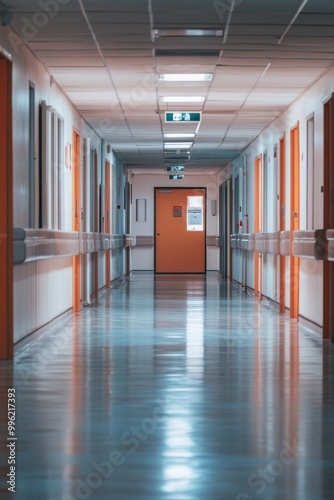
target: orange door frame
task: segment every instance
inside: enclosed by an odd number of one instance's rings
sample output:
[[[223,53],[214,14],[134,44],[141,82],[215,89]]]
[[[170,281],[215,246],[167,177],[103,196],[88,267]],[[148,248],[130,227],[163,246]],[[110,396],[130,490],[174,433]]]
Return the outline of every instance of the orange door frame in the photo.
[[[13,251],[12,234],[13,221],[12,152],[12,63],[6,59],[0,57],[0,167],[0,268],[0,272],[1,278],[0,283],[0,359],[13,359],[13,260],[12,255]]]
[[[262,232],[262,155],[261,155],[255,159],[255,181],[254,200],[255,204],[254,209],[254,230],[255,234]],[[258,297],[260,301],[262,297],[262,254],[255,251],[254,254],[254,295]]]
[[[279,152],[280,156],[279,160],[279,164],[280,188],[279,186],[280,209],[279,230],[284,232],[285,228],[285,133],[280,140],[279,147],[280,148]],[[279,289],[279,312],[284,314],[285,310],[285,256],[280,255],[279,262],[280,262]]]
[[[80,232],[81,229],[80,196],[80,136],[74,129],[72,135],[72,227],[73,231]],[[72,281],[72,292],[73,312],[77,312],[80,311],[81,294],[81,259],[80,255],[73,256]]]
[[[300,167],[299,160],[299,121],[297,125],[290,130],[290,318],[298,319],[299,307],[299,258],[292,255],[293,230],[299,230],[300,224],[300,192],[299,171]]]

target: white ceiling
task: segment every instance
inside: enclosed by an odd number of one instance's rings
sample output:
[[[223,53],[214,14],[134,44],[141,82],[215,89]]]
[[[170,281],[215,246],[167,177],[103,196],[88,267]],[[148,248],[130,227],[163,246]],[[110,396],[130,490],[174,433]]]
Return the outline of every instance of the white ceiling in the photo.
[[[215,171],[221,168],[256,137],[266,125],[277,116],[332,66],[334,59],[334,0],[81,0],[54,0],[53,5],[57,12],[45,13],[42,8],[43,0],[4,0],[0,4],[13,13],[12,26],[46,67],[83,116],[111,145],[130,169],[164,168],[163,132],[197,132],[186,171]],[[224,29],[224,35],[219,37],[167,37],[151,38],[152,29]],[[202,124],[164,124],[165,110],[202,110]],[[174,83],[157,81],[159,73],[213,73],[212,81],[201,83]],[[169,96],[204,95],[204,103],[175,105],[162,103],[160,97]],[[30,31],[27,27],[27,20],[34,24],[45,24]]]

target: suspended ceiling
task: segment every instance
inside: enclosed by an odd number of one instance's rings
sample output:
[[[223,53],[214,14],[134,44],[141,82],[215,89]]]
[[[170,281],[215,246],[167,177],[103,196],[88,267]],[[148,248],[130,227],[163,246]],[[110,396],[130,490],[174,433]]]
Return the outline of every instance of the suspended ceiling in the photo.
[[[2,12],[5,8],[13,14],[11,26],[47,69],[81,114],[112,147],[130,169],[163,169],[167,163],[187,165],[187,171],[212,172],[219,170],[248,145],[261,131],[320,77],[330,69],[334,60],[334,2],[329,0],[84,0],[7,0],[0,3]],[[194,133],[191,148],[164,151],[165,133]],[[175,111],[202,111],[201,123],[165,123],[166,110]],[[159,80],[159,74],[212,74],[212,80],[201,82],[165,82]],[[219,36],[162,36],[167,29],[182,30],[219,30]],[[204,102],[174,104],[161,102],[164,96],[203,96]]]

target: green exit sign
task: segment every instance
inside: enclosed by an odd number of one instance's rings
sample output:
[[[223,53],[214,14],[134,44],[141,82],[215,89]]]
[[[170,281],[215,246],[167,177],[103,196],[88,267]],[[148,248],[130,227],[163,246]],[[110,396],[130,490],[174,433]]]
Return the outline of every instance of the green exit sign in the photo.
[[[174,122],[200,122],[201,120],[201,112],[165,112],[165,122],[167,123]]]

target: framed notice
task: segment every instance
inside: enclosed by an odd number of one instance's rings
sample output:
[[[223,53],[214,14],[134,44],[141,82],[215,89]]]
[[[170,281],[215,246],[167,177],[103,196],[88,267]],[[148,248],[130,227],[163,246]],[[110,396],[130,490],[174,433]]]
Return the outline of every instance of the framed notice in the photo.
[[[182,217],[182,206],[173,206],[173,217]]]

